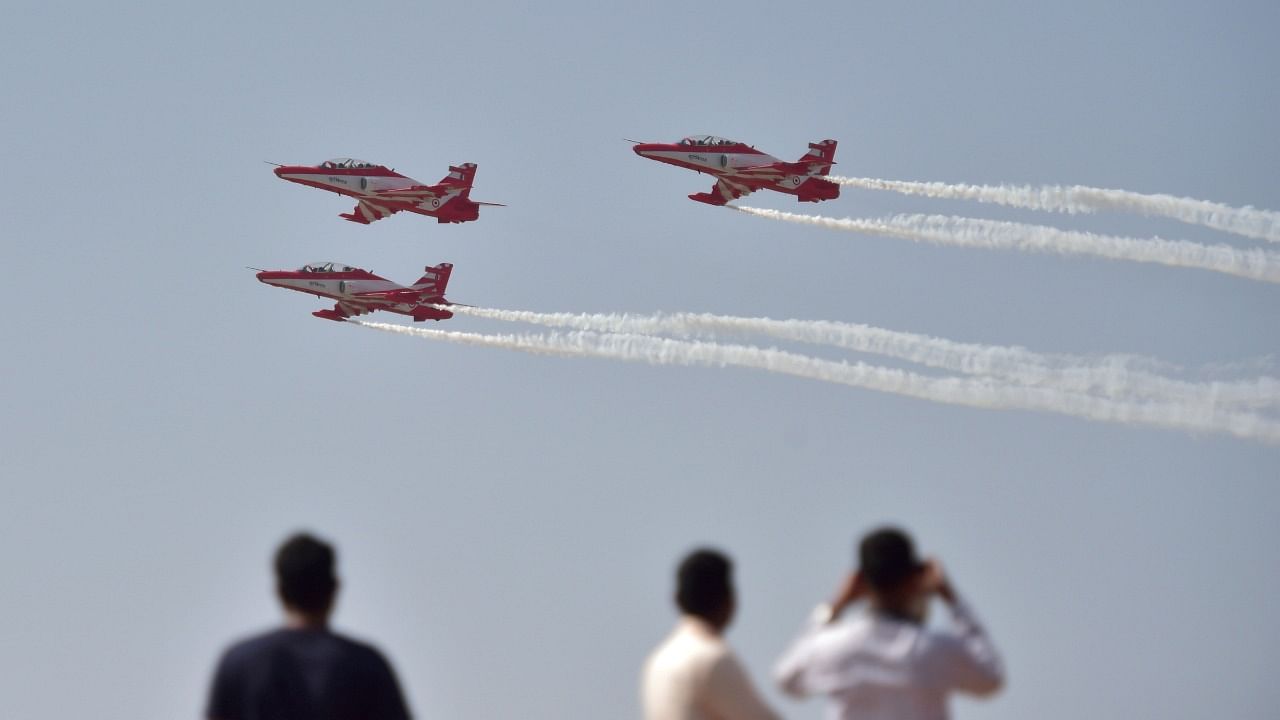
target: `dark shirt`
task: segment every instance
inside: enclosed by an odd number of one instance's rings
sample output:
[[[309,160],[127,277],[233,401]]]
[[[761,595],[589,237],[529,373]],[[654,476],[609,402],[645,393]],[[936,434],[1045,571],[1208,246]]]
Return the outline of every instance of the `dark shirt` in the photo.
[[[224,653],[214,676],[206,716],[211,720],[408,720],[409,714],[392,668],[379,651],[372,647],[326,630],[280,629],[238,642]]]

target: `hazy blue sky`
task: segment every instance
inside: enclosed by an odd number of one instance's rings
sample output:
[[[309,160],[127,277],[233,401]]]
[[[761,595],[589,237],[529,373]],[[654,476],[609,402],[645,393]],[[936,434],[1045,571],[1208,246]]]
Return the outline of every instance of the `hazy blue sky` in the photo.
[[[622,138],[671,139],[698,132],[740,138],[790,160],[819,138],[838,138],[841,173],[893,179],[1090,184],[1280,209],[1278,5],[1266,2],[886,3],[106,3],[9,2],[0,34],[6,311],[0,394],[0,699],[7,717],[198,717],[214,660],[229,641],[277,622],[268,555],[289,531],[308,527],[337,541],[345,584],[336,623],[389,652],[420,718],[636,718],[638,666],[671,625],[670,574],[678,555],[698,543],[718,544],[736,557],[743,607],[729,639],[785,717],[819,718],[822,705],[782,699],[766,675],[811,606],[833,590],[857,534],[882,521],[902,522],[946,562],[1006,653],[1011,685],[996,701],[957,704],[958,718],[1272,718],[1278,710],[1280,450],[1243,440],[1095,423],[1045,413],[976,411],[740,369],[689,369],[550,358],[424,342],[311,318],[320,300],[259,285],[244,265],[278,269],[331,258],[409,282],[429,263],[455,262],[450,298],[487,306],[553,311],[691,311],[839,320],[1058,353],[1136,353],[1195,368],[1280,354],[1277,286],[1205,272],[1099,260],[933,247],[770,222],[688,202],[709,180],[635,157]],[[332,156],[359,156],[432,182],[453,162],[479,163],[475,198],[508,203],[460,227],[402,214],[365,228],[337,218],[352,202],[276,180],[262,160],[310,164]],[[753,205],[847,216],[932,211],[1020,219],[1120,234],[1246,243],[1174,222],[1119,215],[1049,216],[846,189],[838,201],[797,207],[789,196],[752,196]],[[487,331],[512,327],[458,317],[440,328]]]

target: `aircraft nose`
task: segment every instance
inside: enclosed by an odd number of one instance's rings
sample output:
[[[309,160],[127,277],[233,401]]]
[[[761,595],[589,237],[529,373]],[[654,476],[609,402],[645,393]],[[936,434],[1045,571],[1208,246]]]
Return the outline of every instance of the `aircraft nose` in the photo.
[[[276,167],[273,171],[277,177],[283,177],[285,169],[284,167]]]
[[[639,143],[633,146],[633,152],[642,157],[646,157],[648,152],[653,148],[653,143]]]

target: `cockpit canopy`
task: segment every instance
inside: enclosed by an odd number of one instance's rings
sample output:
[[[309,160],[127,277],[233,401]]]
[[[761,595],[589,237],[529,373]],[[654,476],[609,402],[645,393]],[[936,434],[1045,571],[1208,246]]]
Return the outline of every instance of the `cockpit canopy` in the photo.
[[[357,271],[360,269],[340,263],[332,262],[314,262],[303,266],[299,271],[305,273],[315,273],[319,274],[349,272]]]
[[[329,169],[346,169],[369,168],[379,167],[377,164],[361,160],[350,158],[334,158],[321,163],[319,167]]]
[[[691,146],[720,146],[741,144],[736,141],[710,135],[696,135],[686,137],[680,141],[680,145]]]

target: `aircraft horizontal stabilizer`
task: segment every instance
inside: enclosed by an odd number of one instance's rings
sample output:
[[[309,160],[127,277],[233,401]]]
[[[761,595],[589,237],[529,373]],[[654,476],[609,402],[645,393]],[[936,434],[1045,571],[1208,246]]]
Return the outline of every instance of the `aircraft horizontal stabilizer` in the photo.
[[[450,311],[428,306],[419,306],[413,310],[412,319],[416,322],[421,322],[427,320],[434,320],[438,321],[452,318],[455,315]]]

